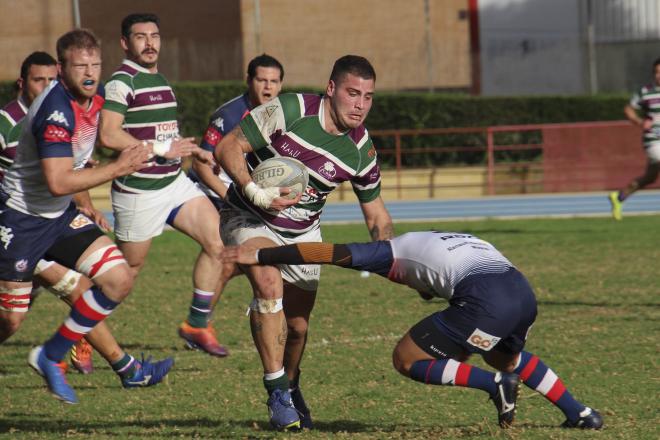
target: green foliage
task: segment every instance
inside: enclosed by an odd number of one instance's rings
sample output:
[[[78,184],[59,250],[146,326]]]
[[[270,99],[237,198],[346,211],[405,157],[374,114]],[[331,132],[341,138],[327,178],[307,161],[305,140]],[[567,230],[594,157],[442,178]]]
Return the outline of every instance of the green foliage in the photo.
[[[660,422],[657,398],[657,325],[660,315],[657,276],[650,263],[660,260],[660,216],[640,216],[615,222],[608,218],[571,219],[493,220],[423,224],[403,223],[395,225],[396,233],[432,228],[465,231],[492,241],[530,279],[538,298],[539,314],[526,346],[556,372],[576,398],[598,409],[606,420],[603,432],[582,432],[557,428],[564,418],[545,398],[522,386],[516,427],[505,432],[497,427],[494,407],[482,391],[457,387],[420,385],[396,373],[391,365],[391,352],[398,339],[418,320],[446,306],[444,301],[423,302],[412,290],[375,275],[365,279],[352,270],[325,266],[312,319],[307,351],[302,367],[302,386],[318,430],[294,436],[298,439],[321,438],[370,439],[374,438],[551,439],[657,439]],[[42,380],[25,365],[30,347],[48,339],[66,315],[66,307],[47,292],[39,297],[19,332],[0,347],[0,438],[16,439],[93,438],[254,438],[293,437],[273,434],[268,425],[260,362],[252,343],[245,311],[252,294],[245,277],[236,277],[229,284],[213,318],[220,340],[232,350],[228,358],[220,359],[184,349],[175,329],[185,317],[191,300],[190,273],[199,246],[180,233],[168,232],[155,239],[147,262],[131,295],[108,320],[118,341],[133,355],[175,356],[176,363],[166,382],[150,389],[124,390],[101,356],[94,354],[96,370],[92,375],[67,374],[81,402],[73,406],[60,404],[47,391]],[[323,226],[324,240],[342,242],[369,239],[365,225]],[[477,356],[470,362],[487,369]]]
[[[618,120],[623,118],[622,110],[628,97],[621,95],[571,96],[502,97],[474,97],[457,94],[427,93],[377,93],[366,125],[372,132],[380,129],[478,127],[526,124]],[[182,82],[173,84],[179,107],[179,119],[182,133],[187,136],[201,137],[204,133],[210,116],[217,107],[245,91],[245,83],[238,81],[218,82]],[[443,152],[416,154],[404,154],[414,148],[465,146],[483,147],[487,144],[484,134],[453,134],[451,135],[405,137],[402,145],[404,166],[415,167],[437,166],[444,164],[484,164],[486,159],[484,152]],[[374,141],[381,154],[381,162],[384,167],[394,166],[394,141],[392,137],[375,136]],[[517,134],[500,134],[495,141],[504,144],[538,142],[539,133],[533,132]],[[538,151],[501,153],[497,160],[534,160],[538,155]],[[0,102],[6,102],[13,98],[12,83],[0,83]],[[321,92],[310,88],[293,87],[284,91]]]

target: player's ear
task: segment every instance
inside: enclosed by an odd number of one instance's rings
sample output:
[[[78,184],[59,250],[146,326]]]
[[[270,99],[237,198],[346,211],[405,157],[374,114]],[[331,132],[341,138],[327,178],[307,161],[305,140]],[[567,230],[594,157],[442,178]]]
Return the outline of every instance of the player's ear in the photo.
[[[62,63],[58,61],[57,64],[57,71],[58,77],[61,77],[63,72],[64,67]]]
[[[24,82],[23,78],[18,78],[16,81],[16,86],[19,91],[22,91],[24,86]]]
[[[128,41],[126,37],[122,36],[120,39],[120,44],[122,48],[124,51],[128,51]]]
[[[336,86],[333,80],[329,80],[326,90],[326,95],[329,96],[333,96]]]

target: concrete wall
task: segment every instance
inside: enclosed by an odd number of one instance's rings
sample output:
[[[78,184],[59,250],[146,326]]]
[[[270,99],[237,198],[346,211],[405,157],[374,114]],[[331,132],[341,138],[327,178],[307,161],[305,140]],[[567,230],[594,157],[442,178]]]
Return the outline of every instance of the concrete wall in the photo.
[[[482,95],[563,94],[584,93],[587,89],[582,39],[580,23],[581,18],[579,4],[577,0],[479,0],[481,60],[482,71],[481,75]]]
[[[171,81],[188,80],[205,81],[212,80],[241,79],[243,75],[239,0],[193,0],[185,1],[163,0],[114,0],[106,2],[95,0],[80,0],[81,26],[92,29],[101,39],[103,44],[104,64],[104,78],[108,77],[125,56],[119,45],[121,33],[121,20],[128,14],[138,12],[155,12],[161,20],[162,48],[158,69]]]
[[[351,0],[242,0],[243,60],[247,60],[264,51],[276,57],[285,65],[287,85],[325,86],[334,61],[341,56],[351,53],[367,57],[373,64],[377,73],[377,88],[382,89],[470,88],[469,39],[468,21],[461,12],[468,6],[465,0],[428,0],[428,25],[425,19],[425,0],[394,1],[372,0],[355,1]]]
[[[46,51],[55,57],[55,42],[59,36],[73,27],[73,14],[70,0],[3,0],[0,4],[0,60],[0,80],[16,80],[20,73],[20,66],[25,57],[34,51]]]

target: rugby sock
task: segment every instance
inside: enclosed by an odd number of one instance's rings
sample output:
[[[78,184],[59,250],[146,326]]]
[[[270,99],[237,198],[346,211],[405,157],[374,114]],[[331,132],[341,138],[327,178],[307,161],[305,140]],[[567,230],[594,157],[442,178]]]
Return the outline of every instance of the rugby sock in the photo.
[[[543,363],[536,355],[523,351],[520,355],[520,361],[514,372],[519,375],[523,383],[530,388],[535,390],[545,396],[548,400],[561,409],[569,420],[574,421],[579,418],[579,413],[585,409],[584,405],[574,399],[565,387],[563,383],[552,370]]]
[[[289,381],[288,377],[285,373],[284,368],[276,372],[272,373],[265,373],[263,380],[264,385],[269,397],[275,389],[279,389],[283,391],[289,391]]]
[[[119,360],[111,364],[112,369],[121,377],[132,377],[135,372],[137,367],[137,363],[135,359],[131,356],[125,353],[124,352],[124,356]]]
[[[495,374],[468,364],[445,358],[446,359],[427,360],[417,361],[411,366],[409,374],[412,379],[426,384],[443,385],[452,385],[480,389],[485,391],[493,396],[497,391],[497,387],[494,380]]]
[[[93,286],[77,300],[73,304],[69,316],[60,327],[53,337],[44,344],[45,353],[47,358],[58,363],[63,359],[74,343],[81,339],[98,323],[110,315],[119,303],[111,300],[96,286]]]
[[[192,327],[199,328],[206,328],[208,324],[208,318],[211,311],[210,308],[211,301],[214,293],[195,288],[193,294],[192,303],[189,310],[189,314],[187,320],[188,324]]]

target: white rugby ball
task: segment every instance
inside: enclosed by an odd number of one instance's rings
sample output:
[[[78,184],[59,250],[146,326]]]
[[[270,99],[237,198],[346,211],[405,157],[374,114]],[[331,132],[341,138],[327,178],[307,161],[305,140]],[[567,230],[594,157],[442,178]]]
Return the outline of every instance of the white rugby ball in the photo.
[[[275,187],[286,187],[291,189],[290,193],[284,197],[290,199],[294,199],[298,194],[302,194],[305,190],[308,184],[309,178],[307,168],[303,163],[296,159],[288,157],[275,157],[263,161],[252,171],[251,176],[253,181],[262,188]]]

